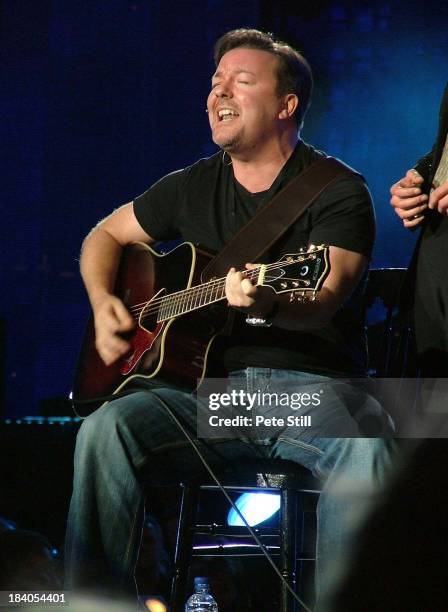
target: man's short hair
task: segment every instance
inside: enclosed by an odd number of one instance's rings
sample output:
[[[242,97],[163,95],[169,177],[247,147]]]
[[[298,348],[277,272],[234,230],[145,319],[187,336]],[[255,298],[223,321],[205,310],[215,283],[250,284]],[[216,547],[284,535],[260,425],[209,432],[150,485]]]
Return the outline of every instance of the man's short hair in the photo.
[[[312,72],[308,63],[302,55],[286,43],[276,40],[271,33],[265,33],[255,29],[240,28],[230,31],[219,38],[214,47],[214,63],[217,67],[223,55],[234,48],[247,48],[265,51],[270,53],[278,59],[277,80],[277,92],[280,97],[292,92],[298,96],[299,104],[294,116],[300,128],[306,112],[309,106],[313,84]]]

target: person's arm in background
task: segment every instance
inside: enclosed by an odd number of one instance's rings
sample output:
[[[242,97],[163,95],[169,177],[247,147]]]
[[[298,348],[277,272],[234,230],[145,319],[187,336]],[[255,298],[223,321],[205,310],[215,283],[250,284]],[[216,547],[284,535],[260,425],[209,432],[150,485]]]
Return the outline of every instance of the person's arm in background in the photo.
[[[428,190],[427,183],[431,170],[434,148],[424,156],[415,164],[414,168],[408,170],[405,176],[398,181],[391,187],[390,192],[392,196],[390,202],[394,209],[396,214],[402,220],[404,228],[414,228],[422,224],[425,214],[425,212],[428,208],[428,195],[424,192]]]

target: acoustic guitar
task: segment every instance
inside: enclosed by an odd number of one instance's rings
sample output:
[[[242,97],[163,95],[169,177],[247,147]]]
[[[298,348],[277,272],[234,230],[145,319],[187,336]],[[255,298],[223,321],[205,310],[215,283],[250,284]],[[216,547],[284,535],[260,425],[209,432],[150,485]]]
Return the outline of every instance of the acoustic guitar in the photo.
[[[93,317],[89,322],[80,353],[71,397],[77,412],[90,412],[129,385],[150,379],[162,380],[180,387],[194,389],[200,384],[206,372],[208,359],[213,340],[227,327],[229,311],[225,298],[225,278],[215,278],[205,283],[201,283],[201,272],[210,259],[209,255],[195,248],[192,243],[184,242],[165,255],[142,243],[136,243],[124,249],[117,276],[115,293],[124,303],[135,320],[135,327],[126,337],[131,346],[130,352],[111,365],[105,366],[96,349]],[[284,255],[278,262],[262,265],[252,270],[246,270],[242,273],[256,284],[269,287],[278,294],[290,292],[292,299],[314,299],[329,272],[328,247],[321,246],[294,254]]]

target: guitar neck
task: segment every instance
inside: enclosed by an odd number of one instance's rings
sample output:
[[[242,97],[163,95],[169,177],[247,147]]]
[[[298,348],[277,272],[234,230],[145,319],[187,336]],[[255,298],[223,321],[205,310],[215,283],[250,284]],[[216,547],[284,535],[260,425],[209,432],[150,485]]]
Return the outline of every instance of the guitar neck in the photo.
[[[197,310],[201,308],[225,299],[225,278],[220,278],[209,282],[162,297],[160,303],[157,319],[158,323],[163,322],[175,317]],[[247,278],[258,278],[258,270],[252,271],[245,271],[244,274]]]
[[[313,247],[311,251],[303,252],[293,255],[286,255],[279,261],[269,264],[263,264],[250,270],[245,270],[240,272],[243,276],[258,285],[268,286],[278,294],[291,291],[291,295],[297,294],[302,297],[310,293],[314,296],[321,286],[329,271],[328,252],[328,247]],[[226,278],[224,277],[172,293],[165,295],[162,289],[147,305],[143,304],[137,305],[132,308],[134,315],[141,316],[145,319],[152,318],[158,323],[162,323],[176,317],[199,309],[225,299],[225,292]]]

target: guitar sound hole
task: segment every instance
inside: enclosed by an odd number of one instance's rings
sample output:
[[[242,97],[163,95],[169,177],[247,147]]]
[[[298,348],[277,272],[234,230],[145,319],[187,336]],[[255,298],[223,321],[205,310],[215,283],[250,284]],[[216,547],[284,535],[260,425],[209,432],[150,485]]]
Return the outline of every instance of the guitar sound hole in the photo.
[[[142,327],[143,327],[149,331],[154,331],[157,326],[157,312],[151,312],[152,309],[150,307],[143,311],[141,319],[141,323]]]

